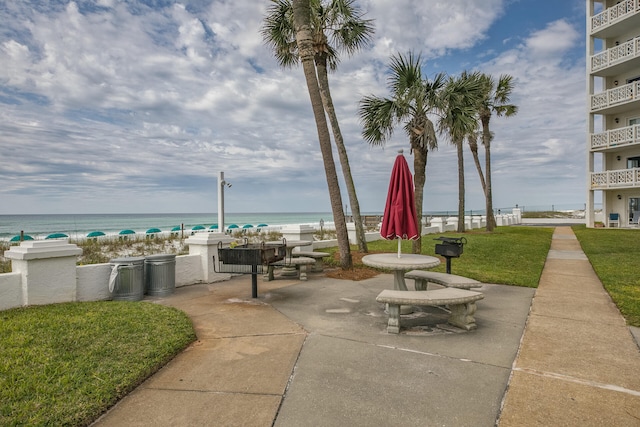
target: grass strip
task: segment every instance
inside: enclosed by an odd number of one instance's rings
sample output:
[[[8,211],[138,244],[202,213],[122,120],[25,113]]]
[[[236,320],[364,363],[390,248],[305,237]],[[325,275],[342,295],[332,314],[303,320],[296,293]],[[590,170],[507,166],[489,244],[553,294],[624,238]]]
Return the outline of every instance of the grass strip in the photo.
[[[180,310],[146,302],[107,301],[101,302],[66,303],[13,309],[0,312],[0,425],[57,425],[78,426],[87,425],[166,363],[196,338],[190,319]]]
[[[605,288],[629,325],[640,327],[640,276],[637,262],[640,258],[639,230],[609,229],[589,229],[584,226],[574,226],[573,229],[584,251]]]

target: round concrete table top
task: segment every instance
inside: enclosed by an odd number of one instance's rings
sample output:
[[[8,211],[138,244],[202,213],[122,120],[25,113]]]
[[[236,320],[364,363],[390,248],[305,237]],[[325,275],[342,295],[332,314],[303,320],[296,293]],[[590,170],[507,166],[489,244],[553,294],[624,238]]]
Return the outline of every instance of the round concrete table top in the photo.
[[[435,267],[439,265],[440,261],[437,257],[415,254],[402,254],[399,258],[397,253],[382,253],[367,255],[362,258],[362,262],[366,265],[372,267],[406,271],[416,269],[426,269]]]

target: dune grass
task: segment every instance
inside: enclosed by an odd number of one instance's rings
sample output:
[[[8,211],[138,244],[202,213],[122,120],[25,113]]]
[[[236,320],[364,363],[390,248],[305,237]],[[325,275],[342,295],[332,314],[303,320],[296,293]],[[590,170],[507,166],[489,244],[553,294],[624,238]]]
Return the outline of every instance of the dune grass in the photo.
[[[162,366],[196,338],[190,319],[179,310],[146,302],[113,302],[66,303],[13,309],[0,312],[0,426],[32,425],[51,425],[80,426],[88,424]]]

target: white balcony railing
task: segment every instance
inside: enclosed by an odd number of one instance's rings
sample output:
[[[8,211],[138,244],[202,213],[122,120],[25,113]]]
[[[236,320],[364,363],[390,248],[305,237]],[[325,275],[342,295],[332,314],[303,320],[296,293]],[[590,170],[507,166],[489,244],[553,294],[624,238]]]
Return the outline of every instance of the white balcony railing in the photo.
[[[610,48],[591,57],[591,70],[594,72],[617,64],[640,55],[640,36],[614,47]]]
[[[622,0],[614,6],[607,9],[596,15],[591,18],[591,31],[595,32],[605,27],[613,24],[640,10],[640,0]]]
[[[600,133],[595,134],[591,134],[591,150],[604,150],[610,148],[617,148],[636,144],[640,144],[640,124],[631,126],[615,129]]]
[[[640,100],[640,81],[636,81],[631,83],[607,90],[591,96],[591,112],[637,100]]]
[[[591,189],[594,190],[600,189],[625,188],[640,187],[640,168],[633,168],[629,169],[612,170],[603,172],[591,173]]]

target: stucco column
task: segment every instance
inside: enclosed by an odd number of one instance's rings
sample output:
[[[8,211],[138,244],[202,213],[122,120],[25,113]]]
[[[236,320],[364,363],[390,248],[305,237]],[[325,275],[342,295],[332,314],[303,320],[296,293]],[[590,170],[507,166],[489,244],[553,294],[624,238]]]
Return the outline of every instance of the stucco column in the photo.
[[[229,273],[217,273],[214,268],[214,258],[217,263],[219,241],[222,242],[222,247],[228,248],[230,243],[236,240],[223,233],[198,232],[186,239],[184,244],[188,245],[190,255],[200,255],[203,274],[202,280],[206,283],[227,280],[231,277]]]
[[[512,211],[513,216],[514,214],[515,224],[521,224],[522,222],[522,213],[520,208],[514,208]]]
[[[306,224],[302,224],[300,225],[291,225],[284,227],[281,231],[282,235],[284,239],[293,241],[298,240],[308,241],[313,242],[314,233],[316,229]],[[312,243],[306,246],[297,247],[293,249],[293,252],[308,251],[313,251],[313,245]]]
[[[355,223],[350,222],[346,224],[349,241],[350,244],[355,245],[358,243],[357,238]]]
[[[437,227],[439,232],[441,233],[444,232],[444,228],[445,222],[443,218],[441,217],[433,217],[430,222],[431,226]]]
[[[22,305],[36,305],[75,301],[77,284],[76,273],[76,266],[77,256],[83,252],[77,245],[71,244],[66,240],[23,241],[19,246],[13,247],[4,253],[5,257],[12,260],[12,270],[21,274],[22,288]]]

